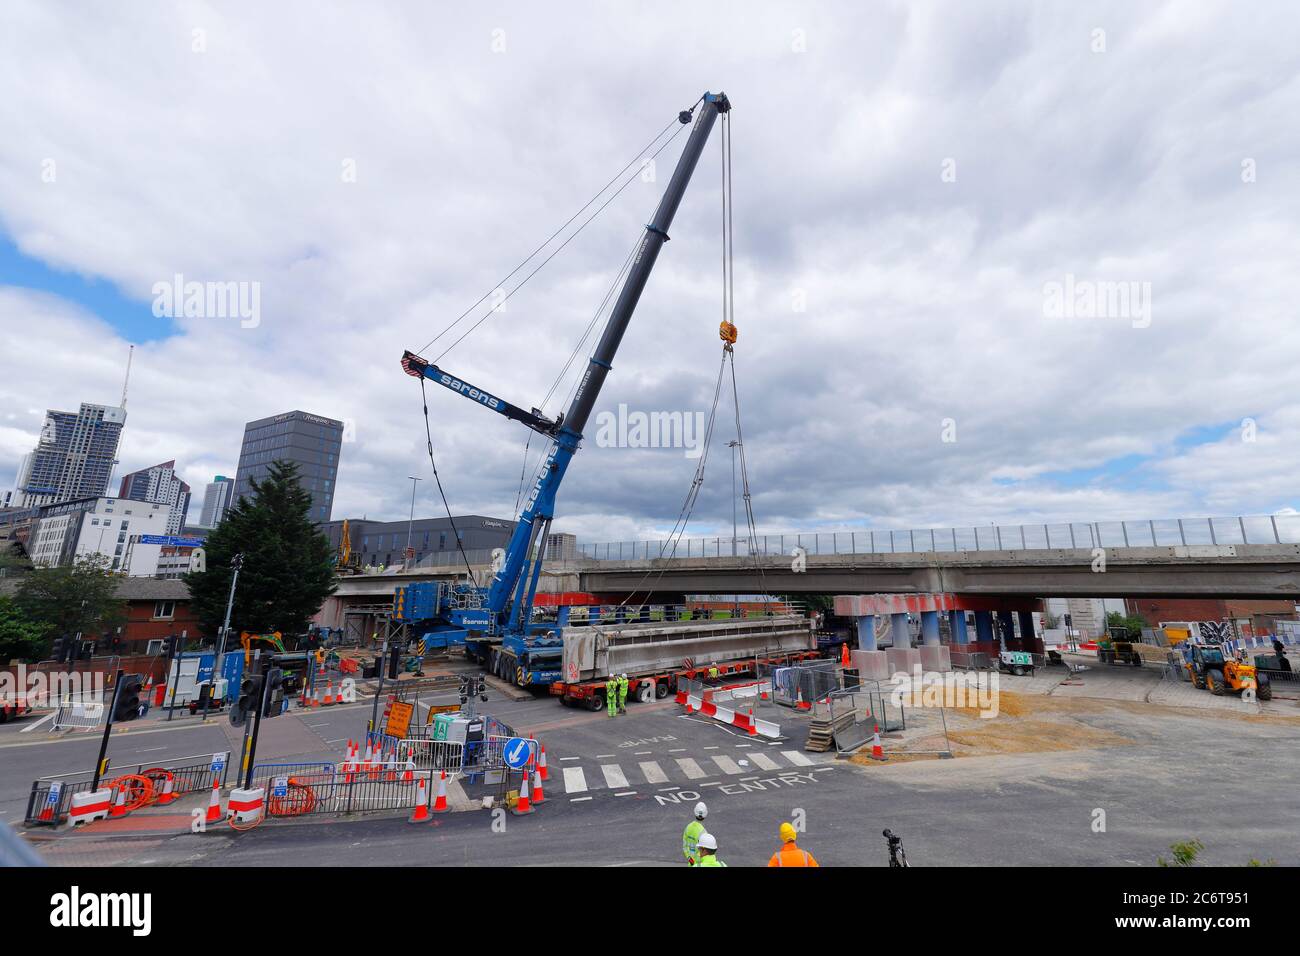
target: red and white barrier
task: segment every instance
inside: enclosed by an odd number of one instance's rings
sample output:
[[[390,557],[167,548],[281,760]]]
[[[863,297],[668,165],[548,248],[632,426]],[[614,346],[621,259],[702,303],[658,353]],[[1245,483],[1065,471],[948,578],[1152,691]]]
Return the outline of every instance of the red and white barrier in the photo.
[[[248,824],[256,822],[262,815],[264,806],[265,788],[256,788],[250,789],[236,788],[231,792],[227,805],[227,813],[231,823]]]
[[[108,788],[102,788],[98,790],[76,793],[72,794],[69,815],[69,820],[74,826],[89,823],[95,820],[108,818],[112,805],[112,791]]]

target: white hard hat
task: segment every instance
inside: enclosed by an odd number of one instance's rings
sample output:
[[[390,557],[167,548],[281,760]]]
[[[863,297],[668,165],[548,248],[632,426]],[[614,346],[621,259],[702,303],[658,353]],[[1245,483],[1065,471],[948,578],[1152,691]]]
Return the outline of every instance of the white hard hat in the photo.
[[[713,835],[707,832],[698,837],[697,846],[702,849],[706,849],[716,851],[718,847],[717,842]]]
[[[623,673],[619,676],[623,679],[625,679],[627,678],[627,674],[625,673]]]
[[[707,815],[708,812],[707,807],[704,802],[698,802],[694,808],[694,814],[697,819],[704,819]]]
[[[609,674],[607,679],[609,680],[613,680],[614,679],[614,675],[612,673],[610,674]]]

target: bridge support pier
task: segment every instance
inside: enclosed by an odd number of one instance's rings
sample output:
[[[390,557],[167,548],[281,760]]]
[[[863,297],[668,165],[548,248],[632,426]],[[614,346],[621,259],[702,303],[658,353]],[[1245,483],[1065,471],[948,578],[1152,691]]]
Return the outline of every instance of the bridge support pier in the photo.
[[[874,615],[864,615],[857,618],[856,622],[857,634],[857,650],[872,651],[877,650]]]
[[[928,646],[936,646],[941,644],[941,638],[939,624],[939,611],[921,611],[921,626],[922,644]]]
[[[912,643],[908,621],[908,616],[905,612],[891,614],[891,635],[894,649],[911,648]]]
[[[949,622],[952,645],[965,645],[969,643],[969,636],[966,621],[966,611],[955,609],[949,611]]]
[[[975,615],[976,637],[978,643],[996,643],[997,639],[995,634],[992,615],[992,611],[976,610]]]

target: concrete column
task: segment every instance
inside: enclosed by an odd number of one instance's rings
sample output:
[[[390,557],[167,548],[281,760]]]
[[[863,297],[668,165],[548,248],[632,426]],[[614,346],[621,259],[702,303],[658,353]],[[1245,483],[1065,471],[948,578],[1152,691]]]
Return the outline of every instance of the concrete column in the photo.
[[[996,637],[993,624],[992,611],[975,611],[975,617],[976,637],[977,641],[983,643],[996,641]]]
[[[897,649],[912,647],[910,631],[908,624],[908,615],[904,613],[896,613],[891,615],[892,622],[891,627],[892,646]]]
[[[997,612],[997,616],[999,623],[999,634],[1007,640],[1013,639],[1015,635],[1014,626],[1014,615],[1012,611],[1003,610]]]
[[[941,638],[939,624],[939,611],[922,611],[921,616],[921,628],[922,644],[930,646],[941,645]]]
[[[872,651],[877,650],[875,630],[875,615],[864,615],[856,619],[857,633],[857,650]]]
[[[966,621],[965,610],[950,610],[949,618],[951,638],[953,645],[965,645],[969,643],[969,636]]]
[[[1026,649],[1030,649],[1036,637],[1032,612],[1020,611],[1018,613],[1021,637],[1026,641]]]

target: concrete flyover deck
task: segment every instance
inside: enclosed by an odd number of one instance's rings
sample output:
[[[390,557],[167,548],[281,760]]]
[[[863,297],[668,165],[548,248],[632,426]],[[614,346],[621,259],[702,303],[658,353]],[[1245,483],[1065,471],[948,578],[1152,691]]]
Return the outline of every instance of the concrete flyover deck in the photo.
[[[691,593],[769,593],[911,594],[943,592],[995,596],[1121,597],[1134,596],[1191,597],[1226,596],[1272,599],[1300,599],[1300,544],[1240,544],[1154,547],[954,551],[806,555],[798,562],[785,555],[615,560],[580,559],[572,564],[581,590],[605,593],[645,591],[660,595]]]

